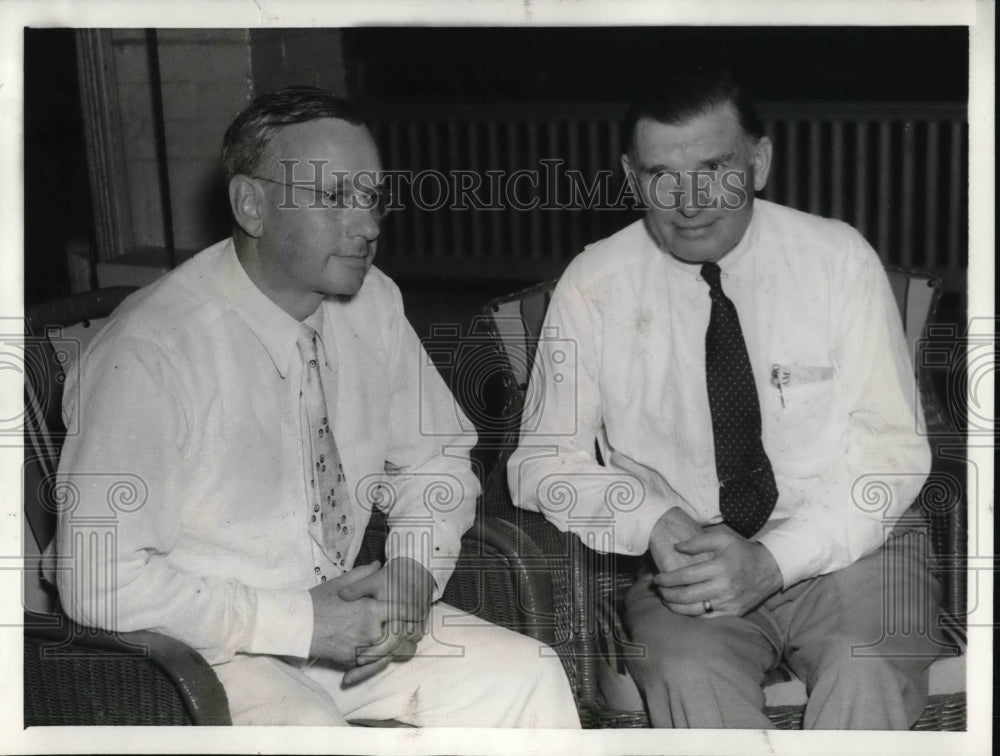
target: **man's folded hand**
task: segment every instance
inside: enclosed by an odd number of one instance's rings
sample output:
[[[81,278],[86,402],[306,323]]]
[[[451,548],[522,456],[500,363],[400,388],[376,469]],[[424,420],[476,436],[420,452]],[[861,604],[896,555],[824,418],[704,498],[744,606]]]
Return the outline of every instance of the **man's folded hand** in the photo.
[[[659,571],[667,572],[696,563],[707,557],[689,555],[677,551],[675,545],[706,532],[688,514],[678,507],[673,507],[661,516],[654,525],[649,542],[649,549]]]
[[[655,575],[653,582],[666,604],[675,612],[692,616],[742,616],[755,608],[773,593],[782,588],[782,577],[777,564],[765,546],[742,537],[724,524],[707,528],[705,533],[678,544],[676,550],[691,557],[699,557],[699,563]],[[713,608],[707,613],[705,601]]]
[[[416,641],[423,635],[425,621],[429,615],[434,587],[433,577],[425,567],[411,558],[398,557],[391,560],[379,570],[360,579],[343,586],[339,591],[339,596],[346,601],[354,601],[366,597],[389,603],[390,608],[390,632],[404,634]]]
[[[433,577],[421,564],[409,558],[401,557],[390,560],[384,567],[367,566],[363,575],[354,580],[339,583],[338,598],[346,602],[374,601],[385,607],[387,612],[382,625],[382,634],[377,642],[357,647],[356,652],[356,667],[345,674],[343,685],[352,685],[374,676],[394,660],[404,661],[412,657],[416,650],[416,645],[424,634],[434,589]]]
[[[410,603],[405,604],[395,603],[372,595],[366,590],[372,583],[385,580],[384,569],[377,563],[360,567],[310,589],[314,615],[314,626],[310,654],[312,658],[328,660],[343,668],[374,662],[378,658],[398,652],[402,655],[412,655],[413,649],[403,643],[407,640],[404,634],[388,632],[390,621],[400,625],[407,623],[418,625],[427,617],[420,607]]]

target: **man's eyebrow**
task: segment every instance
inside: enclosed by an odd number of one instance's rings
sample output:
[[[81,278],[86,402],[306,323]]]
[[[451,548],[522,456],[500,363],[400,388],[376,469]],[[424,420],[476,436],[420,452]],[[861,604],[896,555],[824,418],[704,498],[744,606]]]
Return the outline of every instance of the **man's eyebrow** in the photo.
[[[673,169],[666,165],[661,163],[651,164],[639,163],[638,167],[640,172],[645,172],[649,173],[654,172],[680,172],[675,169]]]
[[[704,158],[698,162],[700,166],[707,166],[714,163],[725,163],[731,161],[736,154],[734,150],[730,150],[726,152]],[[638,168],[640,172],[649,173],[657,172],[674,173],[679,173],[680,171],[664,164],[660,163],[651,164],[639,163]]]
[[[701,165],[708,165],[714,163],[725,163],[731,161],[735,155],[735,151],[731,150],[730,151],[714,156],[706,158],[701,161]]]

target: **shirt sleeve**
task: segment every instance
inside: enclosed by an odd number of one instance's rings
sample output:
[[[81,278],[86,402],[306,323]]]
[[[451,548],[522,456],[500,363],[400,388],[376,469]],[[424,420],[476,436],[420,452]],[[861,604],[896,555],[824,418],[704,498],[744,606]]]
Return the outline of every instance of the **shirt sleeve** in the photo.
[[[572,264],[555,289],[547,312],[532,369],[521,424],[519,445],[508,462],[507,475],[513,502],[521,508],[539,512],[562,531],[575,533],[593,550],[637,555],[646,552],[654,523],[671,507],[680,505],[679,497],[654,470],[635,470],[613,454],[602,466],[594,449],[603,425],[600,388],[602,322],[600,312],[576,281]]]
[[[833,291],[837,307],[831,307],[830,327],[833,334],[835,379],[849,415],[845,455],[834,461],[824,496],[804,504],[793,516],[764,533],[757,539],[769,549],[780,568],[785,586],[848,566],[882,545],[897,518],[914,502],[930,470],[931,456],[915,382],[915,375],[898,310],[882,264],[873,249],[852,228],[850,249],[845,250],[844,266],[847,271]]]
[[[386,545],[386,559],[408,556],[428,569],[435,581],[434,601],[440,598],[452,574],[460,552],[462,536],[473,524],[480,484],[470,465],[470,453],[478,439],[472,424],[462,412],[405,316],[399,290],[392,286],[392,317],[388,342],[392,379],[390,444],[386,462],[386,479],[380,508],[386,512],[389,529]]]
[[[223,662],[242,652],[308,656],[312,630],[311,598],[307,591],[260,591],[237,580],[197,575],[174,566],[171,556],[182,537],[181,512],[192,503],[179,500],[185,487],[177,476],[186,475],[190,428],[196,421],[183,384],[165,350],[146,338],[124,337],[103,340],[83,356],[79,372],[71,370],[64,394],[64,414],[68,430],[57,477],[57,498],[63,503],[58,516],[56,580],[64,610],[80,624],[121,631],[153,629],[192,645],[212,664]]]

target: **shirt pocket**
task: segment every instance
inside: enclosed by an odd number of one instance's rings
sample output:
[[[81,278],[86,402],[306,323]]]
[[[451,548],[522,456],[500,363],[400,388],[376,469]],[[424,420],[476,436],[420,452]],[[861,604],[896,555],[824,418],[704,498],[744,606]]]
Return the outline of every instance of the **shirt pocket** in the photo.
[[[779,458],[791,459],[814,458],[828,455],[833,437],[840,432],[836,416],[837,406],[833,368],[829,366],[775,365],[773,368],[768,400],[762,408],[766,449]]]

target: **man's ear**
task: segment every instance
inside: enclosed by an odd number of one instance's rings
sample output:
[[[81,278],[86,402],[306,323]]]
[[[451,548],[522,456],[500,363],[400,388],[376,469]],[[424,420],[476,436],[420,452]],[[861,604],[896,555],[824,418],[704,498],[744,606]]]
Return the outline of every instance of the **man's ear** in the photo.
[[[230,180],[228,189],[231,209],[235,222],[250,237],[259,238],[263,230],[263,193],[251,178],[239,173]]]
[[[762,136],[752,148],[753,150],[752,163],[754,171],[754,190],[758,192],[765,188],[769,174],[772,156],[772,144],[770,140],[767,136]]]
[[[621,163],[625,176],[626,180],[636,197],[642,196],[639,192],[639,188],[633,164],[630,155],[626,152],[621,155]]]

